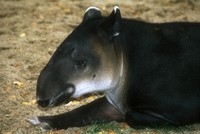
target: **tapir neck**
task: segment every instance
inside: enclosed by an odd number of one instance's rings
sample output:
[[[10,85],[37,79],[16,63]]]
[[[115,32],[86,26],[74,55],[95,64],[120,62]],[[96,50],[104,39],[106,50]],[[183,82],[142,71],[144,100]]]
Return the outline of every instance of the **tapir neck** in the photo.
[[[117,37],[114,37],[114,47],[116,55],[116,62],[115,69],[116,67],[114,74],[114,79],[112,80],[116,81],[115,87],[111,89],[106,91],[106,96],[109,102],[115,106],[122,114],[125,114],[127,107],[126,109],[125,101],[124,97],[126,92],[123,90],[127,89],[125,88],[126,76],[126,70],[127,65],[126,64],[126,60],[123,47],[122,46],[121,37],[120,33]]]
[[[141,42],[143,41],[138,41],[138,39],[143,39],[144,38],[140,37],[145,31],[145,29],[149,27],[146,24],[144,29],[143,25],[146,22],[134,21],[130,20],[122,19],[121,25],[122,25],[120,34],[119,35],[116,39],[115,41],[115,45],[118,45],[117,53],[117,67],[118,67],[115,72],[116,75],[117,73],[117,76],[115,76],[115,81],[117,81],[116,86],[113,88],[107,91],[106,92],[106,96],[110,103],[114,105],[122,114],[125,114],[127,112],[128,108],[128,106],[126,102],[127,96],[127,94],[126,94],[129,87],[128,87],[130,83],[128,83],[128,78],[129,80],[130,75],[132,75],[129,69],[133,67],[134,53],[136,46],[137,48],[138,42]],[[124,48],[129,48],[128,50]],[[130,22],[131,24],[131,25],[129,24]]]

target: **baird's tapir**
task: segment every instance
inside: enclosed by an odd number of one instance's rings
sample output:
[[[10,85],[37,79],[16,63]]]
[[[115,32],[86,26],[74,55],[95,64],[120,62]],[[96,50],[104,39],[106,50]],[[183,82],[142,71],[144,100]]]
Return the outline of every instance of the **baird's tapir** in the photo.
[[[161,125],[169,125],[176,126],[200,123],[200,23],[186,22],[160,23],[149,23],[141,21],[126,19],[121,18],[119,7],[116,6],[108,17],[103,17],[99,9],[95,7],[91,7],[87,9],[80,25],[62,42],[53,55],[48,63],[41,72],[38,79],[36,96],[38,105],[42,107],[46,107],[55,106],[67,101],[68,102],[85,94],[96,92],[104,92],[105,96],[69,112],[53,116],[42,116],[28,119],[28,121],[34,125],[41,125],[43,130],[56,129],[66,129],[70,127],[78,127],[91,124],[96,121],[105,122],[117,121],[118,122],[127,122],[130,127],[151,127]]]

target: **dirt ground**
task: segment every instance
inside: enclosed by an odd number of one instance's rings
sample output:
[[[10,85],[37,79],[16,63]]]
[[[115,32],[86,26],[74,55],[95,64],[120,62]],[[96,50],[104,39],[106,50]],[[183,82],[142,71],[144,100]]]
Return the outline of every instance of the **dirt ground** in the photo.
[[[65,111],[68,111],[74,108],[76,104],[71,103],[71,105],[64,105],[50,109],[47,111],[42,111],[38,109],[35,100],[36,81],[40,71],[45,65],[57,47],[82,19],[85,9],[90,6],[96,6],[100,8],[104,15],[108,15],[111,11],[114,5],[119,5],[123,17],[143,20],[151,22],[189,21],[200,21],[200,0],[114,0],[96,1],[89,0],[85,1],[79,0],[33,0],[35,1],[27,0],[1,0],[0,3],[0,133],[7,134],[15,133],[19,134],[30,133],[42,133],[38,127],[33,127],[25,120],[30,117],[34,117],[40,115],[49,115],[61,113]],[[82,133],[83,128],[71,128],[67,130],[56,131],[50,133]],[[200,133],[200,125],[196,125],[190,126],[190,129],[183,131],[186,133]],[[134,130],[135,133],[153,133],[148,129],[141,131]],[[172,130],[171,133],[177,133]]]

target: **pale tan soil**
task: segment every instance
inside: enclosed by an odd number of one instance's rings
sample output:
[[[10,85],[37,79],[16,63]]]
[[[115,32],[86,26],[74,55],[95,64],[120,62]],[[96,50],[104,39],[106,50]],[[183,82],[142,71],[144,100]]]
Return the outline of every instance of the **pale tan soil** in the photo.
[[[38,127],[33,127],[24,120],[30,117],[34,117],[40,115],[48,115],[61,113],[73,109],[75,105],[64,105],[50,109],[47,111],[40,111],[35,103],[35,93],[36,81],[39,73],[48,61],[48,60],[57,47],[64,39],[82,19],[85,9],[90,6],[96,6],[100,8],[104,15],[108,15],[111,11],[114,5],[119,5],[123,17],[132,18],[153,22],[187,21],[200,21],[200,0],[120,0],[113,1],[115,0],[96,1],[89,0],[85,1],[79,0],[31,0],[1,0],[0,3],[0,133],[8,133],[6,134],[15,133],[42,133]],[[71,128],[67,130],[57,131],[53,133],[80,133],[88,127],[84,127],[82,128]],[[186,133],[200,133],[200,125],[195,125],[184,131]],[[140,131],[133,130],[133,132],[141,133],[151,132],[158,133],[149,129],[144,130]],[[171,133],[177,133],[172,130]]]

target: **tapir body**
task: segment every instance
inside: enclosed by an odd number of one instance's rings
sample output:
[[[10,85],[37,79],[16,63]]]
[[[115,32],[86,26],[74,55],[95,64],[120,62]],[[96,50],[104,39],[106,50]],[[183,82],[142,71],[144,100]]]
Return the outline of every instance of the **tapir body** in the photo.
[[[106,122],[115,121],[122,122],[126,122],[132,127],[162,125],[172,125],[177,126],[198,123],[200,123],[200,23],[184,22],[162,23],[149,23],[141,21],[126,19],[121,18],[119,8],[116,6],[110,16],[106,17],[102,17],[99,9],[92,7],[87,10],[84,16],[82,23],[69,35],[57,49],[47,65],[42,71],[38,79],[37,90],[37,96],[38,104],[43,107],[58,105],[73,98],[77,98],[85,94],[95,92],[105,92],[105,96],[94,101],[69,112],[54,116],[44,116],[28,119],[34,125],[42,125],[42,129],[46,130],[51,129],[65,129],[69,127],[77,127],[91,124],[98,120]]]

